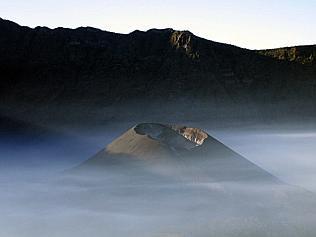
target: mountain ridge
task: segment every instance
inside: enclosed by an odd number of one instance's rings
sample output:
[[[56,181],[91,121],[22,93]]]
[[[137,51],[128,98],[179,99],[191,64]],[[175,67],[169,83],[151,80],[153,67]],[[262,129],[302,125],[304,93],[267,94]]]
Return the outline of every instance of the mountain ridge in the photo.
[[[316,64],[316,44],[314,45],[305,45],[297,46],[283,47],[274,49],[258,50],[257,52],[260,54],[281,60],[300,63],[301,64]]]
[[[11,111],[18,105],[30,106],[36,114],[38,107],[49,107],[53,105],[81,105],[87,108],[95,106],[114,106],[118,103],[123,104],[138,100],[147,102],[154,101],[167,101],[185,98],[189,100],[206,101],[219,108],[224,104],[236,105],[245,104],[249,107],[285,103],[291,103],[286,110],[301,113],[302,107],[308,113],[315,110],[314,99],[316,99],[316,67],[312,64],[304,64],[279,59],[266,53],[240,48],[236,46],[210,41],[196,36],[188,31],[176,31],[169,28],[160,30],[152,29],[145,32],[135,31],[129,34],[120,34],[104,31],[89,27],[80,27],[76,29],[38,27],[34,28],[24,27],[10,21],[0,20],[0,29],[3,34],[0,35],[0,74],[2,79],[0,83],[0,101],[2,105],[2,110]]]
[[[308,45],[309,44],[300,45],[284,46],[273,48],[254,49],[250,49],[243,47],[238,46],[230,43],[224,43],[216,41],[211,40],[203,37],[198,36],[192,33],[191,31],[187,30],[176,30],[172,28],[151,28],[147,30],[141,30],[137,29],[132,31],[128,33],[121,33],[98,28],[96,27],[89,26],[67,27],[54,27],[40,26],[40,25],[33,27],[22,25],[13,21],[3,18],[0,17],[0,22],[3,23],[14,25],[18,27],[21,27],[31,29],[45,29],[53,31],[54,30],[68,30],[72,31],[77,30],[89,30],[98,32],[102,32],[111,33],[119,35],[128,35],[138,33],[145,33],[157,31],[157,32],[162,31],[178,32],[187,33],[204,40],[211,41],[216,43],[220,43],[220,44],[233,46],[238,48],[245,49],[252,51],[256,51],[260,53],[260,51],[269,51],[285,49],[300,48],[316,47],[316,44],[312,44]]]

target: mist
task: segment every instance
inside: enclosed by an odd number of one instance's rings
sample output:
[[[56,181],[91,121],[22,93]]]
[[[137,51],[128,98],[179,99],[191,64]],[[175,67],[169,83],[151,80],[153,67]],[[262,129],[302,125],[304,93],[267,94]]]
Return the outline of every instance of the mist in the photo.
[[[195,169],[191,169],[189,164],[184,168],[192,172],[180,173],[170,167],[158,166],[143,167],[140,171],[127,166],[105,169],[100,176],[89,172],[74,176],[66,172],[89,158],[130,126],[132,122],[109,124],[97,129],[81,130],[55,135],[51,137],[47,136],[28,139],[28,143],[14,139],[1,139],[0,210],[0,236],[20,237],[57,236],[170,236],[315,236],[316,204],[315,187],[316,175],[315,149],[316,130],[310,125],[275,126],[275,124],[255,124],[240,126],[224,126],[215,122],[210,123],[186,121],[186,124],[200,127],[254,163],[280,179],[283,183],[277,184],[267,183],[253,180],[250,182],[242,180],[212,180],[198,171],[202,167],[208,167],[206,163],[195,164]],[[209,167],[211,172],[221,167]]]
[[[51,29],[38,22],[39,27],[31,28],[0,18],[0,76],[0,237],[126,237],[208,237],[316,237],[316,145],[315,104],[316,94],[315,45],[297,46],[275,49],[251,50],[199,37],[187,30],[161,29],[153,28],[147,31],[136,30],[128,34],[120,34],[83,26],[75,29],[58,28]],[[224,9],[231,13],[229,3]],[[262,30],[267,36],[272,32]],[[236,30],[241,23],[236,21]],[[123,23],[121,15],[118,24]]]

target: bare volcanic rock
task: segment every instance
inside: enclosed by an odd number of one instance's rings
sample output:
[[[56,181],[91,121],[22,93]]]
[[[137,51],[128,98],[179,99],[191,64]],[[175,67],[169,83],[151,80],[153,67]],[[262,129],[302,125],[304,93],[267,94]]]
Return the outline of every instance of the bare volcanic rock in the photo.
[[[92,169],[104,171],[110,167],[112,170],[119,167],[127,167],[129,171],[133,170],[138,172],[140,168],[149,172],[161,175],[188,177],[197,179],[218,180],[234,180],[238,179],[249,180],[278,180],[270,174],[244,158],[199,128],[193,128],[184,126],[153,123],[142,123],[131,128],[94,156],[79,166],[79,170]]]

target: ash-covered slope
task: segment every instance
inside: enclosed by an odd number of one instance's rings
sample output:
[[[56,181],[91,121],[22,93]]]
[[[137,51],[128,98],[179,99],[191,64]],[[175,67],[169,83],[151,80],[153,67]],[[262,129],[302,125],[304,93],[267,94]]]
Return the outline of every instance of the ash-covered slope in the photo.
[[[104,172],[109,168],[125,167],[138,173],[144,170],[159,174],[190,178],[194,177],[194,179],[219,181],[220,180],[241,180],[252,181],[257,180],[278,182],[277,179],[270,174],[244,158],[199,128],[192,128],[183,126],[152,123],[143,123],[133,127],[112,142],[104,149],[75,169],[75,171],[94,170]]]

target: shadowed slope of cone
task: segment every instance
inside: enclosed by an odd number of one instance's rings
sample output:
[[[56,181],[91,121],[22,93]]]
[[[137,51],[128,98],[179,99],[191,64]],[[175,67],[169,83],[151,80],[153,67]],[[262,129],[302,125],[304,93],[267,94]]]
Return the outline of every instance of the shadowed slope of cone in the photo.
[[[277,181],[277,179],[270,174],[238,154],[199,128],[193,128],[176,125],[169,125],[153,123],[142,123],[133,127],[116,139],[104,149],[78,167],[80,170],[93,169],[104,170],[108,168],[115,169],[121,167],[127,167],[129,171],[133,170],[137,172],[141,170],[146,170],[146,172],[151,172],[162,175],[181,177],[189,177],[199,181],[208,180],[216,181],[221,180],[248,180],[246,181],[258,180]]]

